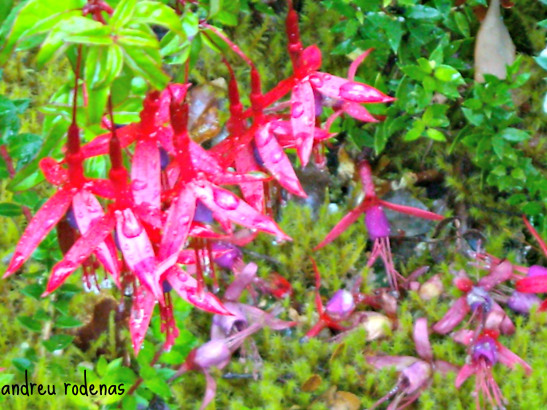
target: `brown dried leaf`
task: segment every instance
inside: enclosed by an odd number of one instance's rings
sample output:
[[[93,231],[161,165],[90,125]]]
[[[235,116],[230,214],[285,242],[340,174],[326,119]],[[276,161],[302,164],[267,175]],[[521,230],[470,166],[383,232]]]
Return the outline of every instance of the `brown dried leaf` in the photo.
[[[322,380],[320,376],[316,374],[313,374],[309,379],[305,381],[301,388],[302,391],[307,392],[312,392],[318,389],[320,385],[322,381]]]
[[[505,25],[504,25],[500,10],[500,0],[492,0],[485,18],[482,22],[477,35],[475,47],[475,80],[478,82],[484,82],[484,74],[491,74],[502,79],[506,77],[506,65],[512,64],[515,59],[515,46]]]
[[[360,409],[361,403],[360,399],[354,394],[349,392],[339,391],[334,394],[334,400],[328,404],[330,410],[356,410]]]

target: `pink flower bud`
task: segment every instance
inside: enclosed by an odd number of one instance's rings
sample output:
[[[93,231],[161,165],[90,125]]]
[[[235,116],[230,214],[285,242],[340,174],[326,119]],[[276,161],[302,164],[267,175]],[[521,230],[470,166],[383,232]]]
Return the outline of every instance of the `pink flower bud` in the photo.
[[[325,309],[329,316],[333,318],[338,320],[342,320],[348,317],[352,313],[355,308],[355,303],[353,295],[349,291],[345,290],[338,290],[328,302]]]
[[[482,358],[491,366],[495,364],[498,360],[498,349],[495,340],[488,336],[484,336],[479,338],[473,346],[472,351],[472,357],[474,361],[478,361]]]
[[[231,356],[231,352],[224,338],[219,340],[213,340],[206,343],[197,349],[193,358],[192,359],[192,366],[202,369],[206,369],[214,366],[220,368],[224,367],[229,361]]]

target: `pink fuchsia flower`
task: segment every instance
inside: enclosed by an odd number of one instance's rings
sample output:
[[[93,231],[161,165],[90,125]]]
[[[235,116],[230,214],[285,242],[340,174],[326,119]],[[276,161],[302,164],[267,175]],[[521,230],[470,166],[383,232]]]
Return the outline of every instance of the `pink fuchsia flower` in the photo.
[[[485,396],[493,407],[501,408],[505,408],[506,402],[493,376],[492,371],[493,366],[499,362],[512,369],[515,369],[517,365],[522,366],[528,376],[531,373],[532,369],[525,361],[498,342],[499,332],[492,330],[485,330],[477,337],[474,336],[474,332],[469,330],[459,331],[455,340],[469,347],[468,359],[457,375],[455,383],[456,388],[460,387],[471,375],[475,374],[475,400],[477,409],[481,409],[480,396]]]
[[[396,386],[382,398],[375,403],[370,409],[375,409],[381,404],[395,396],[395,397],[386,409],[390,410],[402,409],[405,408],[418,399],[422,392],[429,387],[432,381],[432,376],[434,371],[438,371],[444,374],[451,371],[457,371],[458,367],[441,360],[434,360],[429,338],[427,319],[423,318],[416,319],[413,331],[413,337],[415,345],[419,358],[408,356],[373,356],[367,357],[367,362],[377,369],[395,367],[400,373]]]
[[[432,220],[441,220],[445,217],[434,213],[416,208],[391,203],[378,198],[375,192],[370,166],[367,161],[363,161],[359,166],[359,170],[365,197],[361,204],[347,214],[327,235],[313,250],[318,250],[331,242],[343,232],[361,216],[361,214],[365,214],[365,224],[371,240],[373,240],[373,248],[367,266],[371,267],[379,257],[384,263],[390,286],[396,291],[398,287],[398,282],[406,280],[395,269],[389,241],[390,229],[389,223],[383,211],[384,206],[392,210],[421,218]]]
[[[446,334],[450,332],[465,319],[468,313],[472,313],[472,320],[476,319],[481,327],[484,325],[489,313],[495,311],[503,314],[503,320],[501,326],[502,333],[507,334],[512,334],[515,330],[514,325],[510,318],[506,315],[500,305],[494,301],[490,293],[495,286],[510,279],[512,274],[512,265],[507,261],[503,261],[492,269],[490,274],[480,279],[476,285],[473,282],[464,271],[459,271],[454,281],[455,286],[461,291],[464,292],[464,296],[457,299],[442,319],[437,322],[432,328],[436,333],[442,334]]]
[[[192,350],[187,357],[185,362],[170,380],[172,380],[189,371],[198,371],[203,373],[206,379],[206,391],[201,405],[200,410],[204,410],[213,399],[216,392],[216,382],[210,373],[210,369],[214,367],[221,369],[227,366],[234,352],[241,347],[245,340],[266,325],[262,320],[251,324],[246,328],[228,337],[211,340],[198,348]]]

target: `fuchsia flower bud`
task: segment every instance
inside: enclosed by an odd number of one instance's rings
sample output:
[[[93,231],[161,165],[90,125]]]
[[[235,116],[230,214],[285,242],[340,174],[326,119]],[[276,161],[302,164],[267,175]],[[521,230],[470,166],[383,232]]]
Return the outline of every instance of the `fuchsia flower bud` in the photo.
[[[379,238],[385,238],[389,236],[390,232],[390,228],[389,223],[381,206],[373,206],[366,211],[365,216],[365,224],[367,228],[368,233],[371,240],[375,240]]]
[[[345,290],[338,290],[328,302],[325,308],[326,313],[334,319],[337,320],[344,320],[352,313],[355,308],[355,301],[353,295],[349,291]]]
[[[241,250],[235,245],[225,242],[214,242],[211,248],[215,251],[226,251],[221,257],[214,258],[214,262],[222,268],[232,270],[237,262],[241,261],[243,255]]]
[[[493,302],[488,292],[481,287],[475,285],[467,295],[466,300],[468,305],[474,313],[477,309],[482,308],[483,312],[489,312],[492,307]]]

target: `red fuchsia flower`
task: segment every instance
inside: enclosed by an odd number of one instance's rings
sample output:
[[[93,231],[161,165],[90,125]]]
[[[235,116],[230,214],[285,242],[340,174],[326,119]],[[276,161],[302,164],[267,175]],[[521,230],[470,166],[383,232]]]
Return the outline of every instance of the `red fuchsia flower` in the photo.
[[[71,208],[76,220],[77,227],[82,235],[86,234],[94,222],[102,216],[103,212],[102,207],[94,195],[110,198],[114,197],[114,192],[109,181],[88,179],[84,176],[83,167],[83,156],[80,147],[80,131],[76,122],[76,108],[78,75],[76,75],[76,85],[74,91],[73,116],[71,125],[68,130],[68,141],[64,161],[68,168],[64,168],[52,158],[46,158],[41,161],[40,166],[47,180],[51,183],[60,187],[56,193],[43,205],[30,222],[17,245],[9,265],[4,275],[4,279],[16,272],[30,256],[38,245]],[[78,255],[77,261],[71,261],[75,269],[81,264],[94,252],[97,258],[104,266],[106,270],[113,278],[116,284],[120,286],[120,267],[112,238],[105,235],[86,255]],[[82,58],[79,52],[76,72],[78,72]],[[69,258],[74,255],[69,252],[64,258]]]
[[[340,110],[360,120],[369,121],[376,121],[359,103],[382,103],[394,101],[392,97],[386,95],[371,86],[352,81],[359,61],[350,71],[350,80],[322,72],[317,71],[321,65],[321,51],[314,45],[303,49],[300,39],[297,14],[292,7],[293,3],[289,2],[289,10],[286,22],[286,30],[289,41],[288,47],[293,65],[294,73],[290,81],[281,83],[268,94],[266,99],[273,97],[276,101],[285,94],[288,86],[292,86],[291,107],[291,123],[296,140],[298,155],[303,166],[307,164],[313,147],[317,109],[316,104],[316,95],[329,97],[341,101],[341,106]],[[365,58],[369,54],[365,54],[360,61]]]
[[[313,250],[318,250],[331,242],[343,232],[361,216],[361,214],[365,214],[365,223],[369,235],[373,242],[373,248],[367,266],[371,267],[379,257],[383,261],[391,288],[397,291],[398,283],[406,281],[395,269],[391,251],[389,238],[390,232],[389,223],[383,211],[384,206],[389,209],[416,217],[432,220],[441,220],[445,217],[434,213],[416,208],[391,203],[378,198],[375,192],[370,166],[367,161],[362,161],[359,166],[359,170],[362,183],[362,187],[365,197],[361,204],[347,214],[327,235]]]
[[[367,357],[367,362],[377,369],[395,367],[400,373],[396,386],[369,409],[373,410],[383,403],[395,396],[387,408],[389,410],[401,409],[405,408],[418,399],[422,392],[430,386],[432,382],[433,372],[438,371],[444,374],[451,371],[457,371],[458,367],[445,361],[433,359],[433,354],[429,340],[427,319],[423,318],[418,318],[414,325],[413,336],[415,345],[419,358],[408,356],[373,356]]]
[[[501,332],[504,334],[511,334],[515,332],[515,327],[512,321],[505,313],[500,305],[493,300],[492,291],[494,287],[510,279],[512,275],[512,265],[507,261],[503,261],[492,269],[490,274],[480,279],[476,285],[473,282],[464,271],[459,271],[454,281],[454,285],[465,294],[456,300],[441,320],[440,320],[431,328],[437,333],[442,334],[446,334],[452,331],[456,326],[460,324],[469,313],[473,313],[470,320],[476,319],[480,328],[484,327],[489,315],[493,312],[498,312],[503,316],[503,320],[501,324]]]
[[[460,387],[471,375],[475,374],[475,400],[477,409],[481,409],[480,395],[485,396],[492,406],[496,408],[505,408],[506,402],[493,376],[492,371],[493,366],[498,362],[503,364],[511,369],[515,369],[517,364],[523,367],[527,375],[531,374],[532,369],[525,361],[498,342],[499,332],[492,330],[486,330],[480,333],[479,337],[475,337],[475,332],[469,330],[459,331],[455,340],[469,347],[468,358],[458,373],[455,383],[456,388]]]

